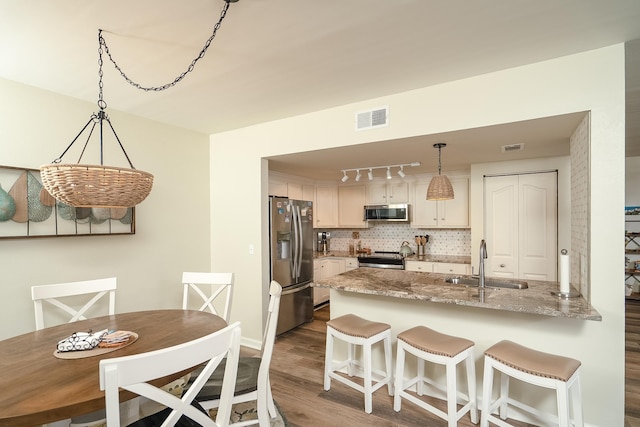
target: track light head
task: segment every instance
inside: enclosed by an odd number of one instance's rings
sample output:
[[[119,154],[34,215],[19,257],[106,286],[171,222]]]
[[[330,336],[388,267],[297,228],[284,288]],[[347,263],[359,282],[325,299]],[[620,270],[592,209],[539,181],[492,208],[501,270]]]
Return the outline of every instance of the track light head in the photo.
[[[367,167],[360,167],[352,169],[345,169],[339,170],[343,173],[343,177],[341,179],[343,183],[349,180],[349,176],[346,174],[353,171],[356,172],[355,177],[355,181],[359,181],[362,179],[362,175],[361,170],[366,171],[368,170],[367,174],[369,181],[373,180],[373,170],[378,169],[386,169],[386,179],[392,179],[393,177],[391,172],[391,168],[399,167],[398,175],[403,178],[405,177],[404,168],[405,166],[409,167],[420,166],[421,162],[411,162],[413,163],[408,163],[387,165],[383,165]]]

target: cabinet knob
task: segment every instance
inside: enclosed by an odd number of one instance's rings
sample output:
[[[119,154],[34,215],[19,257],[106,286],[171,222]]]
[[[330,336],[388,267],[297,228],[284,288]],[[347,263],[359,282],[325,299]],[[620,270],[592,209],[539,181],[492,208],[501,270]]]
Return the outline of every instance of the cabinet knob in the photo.
[[[501,269],[502,268],[505,268],[507,266],[504,264],[500,264]]]

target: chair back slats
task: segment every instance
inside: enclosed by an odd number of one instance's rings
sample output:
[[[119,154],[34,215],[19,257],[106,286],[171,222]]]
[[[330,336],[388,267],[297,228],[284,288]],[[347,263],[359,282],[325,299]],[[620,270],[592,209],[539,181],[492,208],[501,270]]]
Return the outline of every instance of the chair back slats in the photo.
[[[263,335],[263,341],[261,347],[261,355],[256,379],[255,371],[251,372],[252,378],[243,378],[241,387],[237,389],[233,398],[233,404],[257,400],[258,419],[253,419],[230,424],[239,427],[254,424],[269,425],[269,418],[276,416],[276,410],[272,396],[269,378],[269,369],[274,347],[282,288],[278,282],[272,281],[270,285],[270,296],[266,323]],[[209,380],[207,387],[199,396],[199,403],[205,408],[216,408],[222,401],[218,398],[220,385],[218,375],[214,375]],[[246,367],[250,365],[244,359],[256,360],[256,358],[242,358],[240,363]]]
[[[183,289],[183,309],[189,309],[189,298],[190,294],[194,294],[198,296],[202,302],[198,309],[200,311],[207,311],[220,316],[228,322],[230,321],[230,315],[233,291],[233,273],[184,272],[182,277]],[[219,303],[216,309],[215,302]]]
[[[43,302],[47,303],[58,308],[61,311],[69,315],[69,322],[73,322],[86,319],[85,315],[99,300],[108,295],[108,314],[115,314],[115,293],[117,286],[117,281],[116,277],[108,278],[56,284],[46,285],[36,285],[31,288],[35,314],[36,330],[45,328],[44,314],[45,310]],[[81,308],[77,309],[64,302],[61,299],[81,295],[92,296]]]
[[[183,414],[203,426],[227,426],[230,418],[233,393],[236,379],[240,347],[240,323],[236,322],[219,331],[195,340],[175,346],[141,354],[100,360],[100,389],[105,391],[105,398],[107,417],[107,427],[119,427],[119,388],[125,389],[159,403],[172,409],[163,425],[173,426]],[[215,369],[225,357],[227,358],[220,408],[215,421],[190,404]],[[205,366],[186,392],[179,398],[167,391],[149,384],[149,381],[187,370],[201,364]]]

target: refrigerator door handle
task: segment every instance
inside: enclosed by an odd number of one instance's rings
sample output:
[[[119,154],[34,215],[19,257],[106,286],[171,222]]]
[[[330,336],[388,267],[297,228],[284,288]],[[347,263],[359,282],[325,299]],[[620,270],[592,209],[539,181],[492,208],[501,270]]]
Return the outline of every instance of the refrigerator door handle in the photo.
[[[292,273],[292,277],[296,282],[298,280],[299,260],[298,251],[299,253],[299,244],[298,223],[297,208],[293,203],[290,205],[292,209],[292,225],[291,223],[293,239],[292,252],[293,266]]]
[[[291,238],[292,242],[291,249],[291,260],[292,264],[291,273],[291,277],[295,283],[298,278],[298,247],[299,243],[298,228],[298,218],[296,214],[296,207],[290,201],[291,213]]]
[[[297,263],[296,278],[299,279],[301,274],[302,261],[303,247],[303,242],[302,221],[300,211],[300,207],[296,205],[295,209],[296,213],[296,221],[298,237],[297,242]]]
[[[300,286],[293,287],[292,289],[287,290],[283,290],[282,295],[282,296],[292,294],[311,287],[310,283],[307,283],[307,284]]]

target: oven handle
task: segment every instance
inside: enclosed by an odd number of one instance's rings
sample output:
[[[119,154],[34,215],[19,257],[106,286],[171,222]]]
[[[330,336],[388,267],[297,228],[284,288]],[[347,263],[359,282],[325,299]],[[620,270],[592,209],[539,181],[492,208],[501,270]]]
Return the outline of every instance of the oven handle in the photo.
[[[308,288],[312,286],[308,283],[307,284],[300,286],[293,287],[292,289],[284,290],[283,289],[282,296],[295,293]]]

